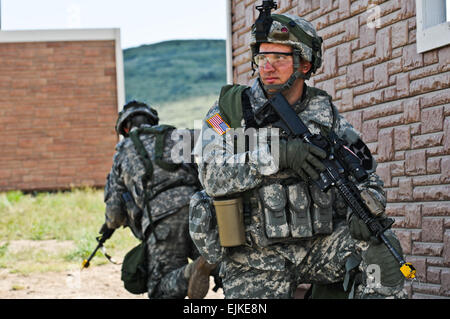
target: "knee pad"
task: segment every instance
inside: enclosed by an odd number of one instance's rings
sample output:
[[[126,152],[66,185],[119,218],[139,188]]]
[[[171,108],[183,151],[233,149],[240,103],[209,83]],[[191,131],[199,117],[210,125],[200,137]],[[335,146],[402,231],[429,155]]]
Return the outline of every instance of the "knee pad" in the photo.
[[[400,266],[398,262],[384,244],[375,244],[371,243],[368,248],[363,254],[363,259],[365,263],[369,268],[371,264],[372,265],[378,265],[380,272],[381,285],[387,287],[394,287],[404,283],[404,277],[400,270]],[[390,231],[386,231],[385,234],[388,238],[392,244],[395,249],[403,256],[403,254],[400,243],[396,236]]]

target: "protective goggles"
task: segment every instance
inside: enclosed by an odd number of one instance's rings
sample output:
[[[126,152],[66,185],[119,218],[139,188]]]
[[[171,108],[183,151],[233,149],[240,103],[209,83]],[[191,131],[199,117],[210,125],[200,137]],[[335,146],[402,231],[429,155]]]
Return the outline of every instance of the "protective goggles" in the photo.
[[[291,52],[262,52],[264,53],[259,53],[254,56],[253,59],[254,63],[259,67],[263,67],[265,66],[267,62],[274,67],[282,66],[292,62],[292,59],[289,57],[293,55],[293,53]]]

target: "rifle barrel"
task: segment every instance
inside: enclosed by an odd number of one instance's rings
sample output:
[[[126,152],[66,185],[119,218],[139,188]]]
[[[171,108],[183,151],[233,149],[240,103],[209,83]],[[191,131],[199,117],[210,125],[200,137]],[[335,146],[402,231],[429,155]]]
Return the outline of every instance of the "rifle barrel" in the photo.
[[[107,229],[103,234],[102,236],[97,238],[98,244],[94,250],[87,259],[84,259],[82,263],[82,269],[84,268],[88,268],[90,264],[90,262],[95,255],[98,249],[102,247],[105,241],[111,237],[115,230],[113,229]]]

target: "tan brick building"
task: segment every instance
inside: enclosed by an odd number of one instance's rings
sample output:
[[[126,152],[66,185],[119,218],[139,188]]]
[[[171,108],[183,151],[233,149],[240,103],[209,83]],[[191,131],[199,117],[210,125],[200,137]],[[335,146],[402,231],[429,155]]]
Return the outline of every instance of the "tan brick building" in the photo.
[[[120,31],[116,29],[99,29],[85,30],[0,31],[0,191],[15,189],[26,190],[51,190],[82,186],[103,186],[112,163],[112,158],[117,137],[114,128],[117,112],[124,102],[123,61],[120,43]]]
[[[417,269],[419,282],[408,282],[406,286],[412,298],[450,298],[450,49],[450,24],[445,17],[445,1],[435,1],[434,5],[443,5],[444,9],[432,7],[429,0],[426,8],[423,0],[400,0],[378,1],[356,0],[279,0],[277,14],[286,12],[303,17],[312,22],[323,39],[324,60],[323,65],[308,83],[330,93],[339,110],[362,134],[379,164],[377,171],[384,181],[388,199],[387,213],[396,220],[394,228],[400,239],[408,261],[413,262]],[[262,4],[261,0],[229,0],[229,81],[244,84],[252,82],[249,43],[249,30],[259,14],[254,5]]]

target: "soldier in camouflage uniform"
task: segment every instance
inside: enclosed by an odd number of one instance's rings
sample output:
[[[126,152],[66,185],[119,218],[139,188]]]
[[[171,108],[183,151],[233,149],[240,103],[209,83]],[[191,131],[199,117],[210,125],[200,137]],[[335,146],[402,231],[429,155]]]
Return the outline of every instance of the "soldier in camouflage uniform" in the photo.
[[[195,147],[200,179],[204,190],[193,195],[190,205],[190,234],[201,254],[211,263],[222,262],[221,275],[226,298],[292,298],[299,283],[310,283],[320,287],[342,282],[350,298],[405,298],[404,279],[397,262],[384,245],[374,239],[363,222],[351,212],[334,188],[324,192],[308,180],[318,178],[318,173],[325,168],[320,160],[326,156],[325,151],[301,140],[289,138],[281,130],[277,141],[276,132],[269,134],[268,143],[257,143],[252,147],[236,145],[233,136],[239,128],[247,130],[254,128],[258,139],[262,138],[262,128],[271,128],[272,122],[261,111],[264,105],[273,94],[281,92],[297,114],[313,134],[320,134],[332,130],[357,152],[370,176],[366,181],[357,185],[372,213],[383,220],[386,199],[382,181],[375,173],[376,163],[357,132],[337,111],[326,92],[306,85],[305,80],[321,66],[321,39],[310,22],[296,16],[271,14],[273,21],[265,41],[257,41],[253,27],[251,45],[253,60],[259,69],[259,76],[251,87],[232,85],[223,87],[218,102],[209,110],[203,123],[202,136]],[[244,205],[245,243],[235,247],[221,247],[213,200],[225,199],[242,197]],[[393,232],[389,230],[384,233],[401,253],[399,241]]]
[[[176,130],[173,126],[159,125],[157,111],[143,103],[132,101],[126,105],[119,115],[116,126],[116,132],[126,137],[117,144],[112,167],[106,182],[104,198],[106,205],[105,224],[100,233],[104,232],[106,228],[115,229],[121,226],[128,226],[137,238],[146,242],[147,251],[148,279],[147,285],[149,298],[185,298],[187,294],[192,298],[203,298],[209,288],[209,275],[213,268],[201,257],[193,244],[188,232],[188,207],[190,198],[198,188],[197,170],[190,164],[174,163],[172,151],[175,145],[180,142],[191,143],[192,132],[188,130]],[[196,261],[188,264],[188,258]]]

